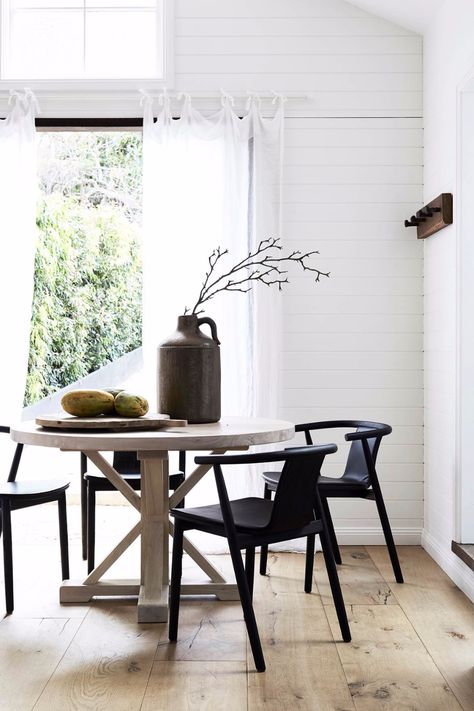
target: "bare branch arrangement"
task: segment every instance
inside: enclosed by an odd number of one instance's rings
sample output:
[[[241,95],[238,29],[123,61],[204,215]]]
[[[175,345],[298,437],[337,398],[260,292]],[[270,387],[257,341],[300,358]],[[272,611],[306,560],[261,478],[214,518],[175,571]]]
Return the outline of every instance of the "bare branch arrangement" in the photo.
[[[186,308],[184,314],[190,313],[196,315],[203,312],[202,306],[220,292],[241,292],[245,293],[251,291],[254,282],[260,282],[268,286],[278,285],[278,290],[282,290],[283,284],[289,283],[287,270],[283,269],[283,265],[291,263],[299,265],[303,270],[315,273],[315,282],[319,282],[321,277],[329,277],[329,274],[307,264],[308,259],[319,252],[314,250],[304,254],[296,250],[285,255],[279,238],[269,238],[261,241],[256,249],[227,271],[217,276],[217,270],[220,265],[220,261],[228,252],[217,247],[208,258],[209,266],[197,301],[192,310]]]

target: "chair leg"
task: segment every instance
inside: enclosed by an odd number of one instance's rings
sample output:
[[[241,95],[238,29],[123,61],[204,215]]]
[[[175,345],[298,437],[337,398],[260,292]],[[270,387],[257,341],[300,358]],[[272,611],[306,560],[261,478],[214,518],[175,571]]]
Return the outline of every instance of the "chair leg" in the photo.
[[[176,504],[176,508],[185,508],[185,497],[182,499]],[[183,475],[176,487],[172,490],[175,491],[185,480],[185,476]],[[180,469],[181,467],[181,455],[186,453],[184,452],[180,452]]]
[[[95,540],[96,492],[90,481],[87,484],[87,561],[88,573],[91,573],[95,566]]]
[[[392,566],[397,583],[403,583],[404,581],[392,532],[383,497],[378,481],[372,481],[372,488],[380,519],[384,534],[392,565]]]
[[[335,560],[336,564],[341,565],[342,561],[336,535],[335,534],[334,526],[327,499],[324,495],[320,496],[322,510],[326,519],[326,523],[329,537],[331,542]]]
[[[228,537],[229,547],[240,598],[247,630],[256,668],[258,672],[263,672],[266,668],[257,625],[253,608],[251,595],[240,551],[236,544]]]
[[[307,537],[306,555],[305,564],[305,574],[304,591],[307,593],[311,593],[312,589],[313,569],[314,562],[315,544],[315,534],[314,534]]]
[[[179,519],[175,519],[173,541],[172,564],[169,599],[170,599],[169,612],[169,641],[177,641],[180,600],[181,581],[182,573],[183,539],[183,528]]]
[[[64,491],[63,494],[59,497],[58,502],[59,530],[61,558],[62,580],[68,580],[70,576],[69,567],[68,537],[67,520],[66,495]]]
[[[340,627],[343,639],[346,643],[351,641],[351,635],[344,602],[341,589],[336,565],[330,541],[325,529],[320,534],[320,538],[327,571],[333,598]]]
[[[260,564],[259,569],[260,575],[266,575],[267,564],[268,552],[268,545],[262,545],[260,549]],[[264,499],[271,500],[271,496],[272,494],[271,490],[265,482],[264,489]]]
[[[245,559],[245,572],[250,593],[252,599],[253,597],[254,579],[255,557],[255,546],[250,548],[246,548]]]
[[[81,473],[81,488],[80,492],[81,510],[81,531],[82,553],[82,559],[87,560],[87,490],[88,485],[87,481]]]
[[[13,572],[12,549],[11,518],[11,505],[9,499],[3,499],[1,507],[2,509],[3,538],[4,571],[6,611],[7,615],[11,614],[14,608],[13,585]]]

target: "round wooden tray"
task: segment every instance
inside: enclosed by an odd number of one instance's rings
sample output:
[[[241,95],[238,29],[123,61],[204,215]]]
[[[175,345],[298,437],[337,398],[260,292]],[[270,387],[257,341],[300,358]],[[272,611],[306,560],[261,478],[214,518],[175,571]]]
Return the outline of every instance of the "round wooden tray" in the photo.
[[[140,430],[152,430],[173,427],[183,427],[187,425],[187,420],[177,419],[171,419],[168,415],[162,414],[148,414],[142,417],[133,418],[114,416],[80,417],[59,413],[57,414],[44,415],[36,418],[35,422],[43,428],[50,429],[99,430],[117,431]]]

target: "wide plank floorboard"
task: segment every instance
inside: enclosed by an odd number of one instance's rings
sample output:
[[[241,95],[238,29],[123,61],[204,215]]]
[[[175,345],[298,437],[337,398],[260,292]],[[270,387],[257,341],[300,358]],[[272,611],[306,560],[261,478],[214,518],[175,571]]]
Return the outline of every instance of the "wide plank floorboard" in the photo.
[[[264,592],[256,595],[254,605],[267,667],[265,674],[256,673],[251,650],[248,646],[248,683],[249,689],[248,708],[257,711],[265,709],[269,711],[286,711],[290,709],[328,711],[354,711],[354,707],[338,655],[331,630],[318,594],[307,595],[303,592],[295,593]],[[334,630],[334,638],[341,639],[339,630]]]
[[[397,604],[388,583],[375,565],[364,546],[348,546],[341,549],[342,565],[338,567],[340,584],[346,605],[358,604],[375,605],[380,604],[384,605]],[[325,568],[323,555],[319,552],[315,558],[314,575],[318,590],[322,597],[323,605],[333,605],[329,583]]]
[[[402,609],[465,711],[474,711],[474,607],[468,599],[440,569],[430,556],[422,549],[417,547],[411,548],[400,548],[400,561],[405,574],[405,584],[390,583],[394,597]],[[393,580],[393,575],[386,550],[382,547],[370,547],[368,549],[371,558],[387,581]]]
[[[219,709],[226,711],[240,711],[247,708],[246,667],[245,662],[181,661],[173,662],[159,661],[154,663],[141,711],[190,711],[195,709],[201,711],[215,711]]]
[[[352,605],[348,616],[352,631],[352,642],[348,644],[338,643],[337,648],[355,706],[357,711],[378,711],[389,709],[400,711],[460,711],[460,705],[400,607],[396,605]],[[334,634],[337,630],[337,619],[333,609],[325,607]]]
[[[142,703],[153,663],[154,655],[162,626],[137,624],[136,604],[122,604],[115,602],[98,602],[93,605],[35,706],[35,711],[139,711]]]
[[[55,671],[61,659],[74,637],[81,622],[81,619],[67,618],[58,619],[38,618],[27,619],[20,617],[11,616],[2,620],[0,626],[0,711],[25,711],[32,708]]]

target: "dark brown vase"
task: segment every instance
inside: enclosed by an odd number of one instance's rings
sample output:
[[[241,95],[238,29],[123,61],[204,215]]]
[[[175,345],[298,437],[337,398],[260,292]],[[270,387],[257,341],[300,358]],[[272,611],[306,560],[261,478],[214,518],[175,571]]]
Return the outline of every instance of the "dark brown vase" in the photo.
[[[216,422],[221,418],[221,375],[219,342],[215,323],[210,317],[199,318],[195,315],[183,315],[178,317],[177,330],[167,339],[161,343],[158,349],[158,398],[159,410],[173,418],[185,419],[194,424]],[[212,338],[202,332],[199,326],[205,324],[210,325]]]

